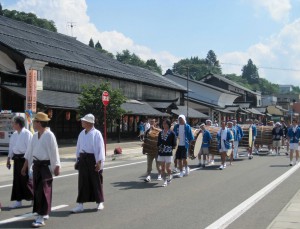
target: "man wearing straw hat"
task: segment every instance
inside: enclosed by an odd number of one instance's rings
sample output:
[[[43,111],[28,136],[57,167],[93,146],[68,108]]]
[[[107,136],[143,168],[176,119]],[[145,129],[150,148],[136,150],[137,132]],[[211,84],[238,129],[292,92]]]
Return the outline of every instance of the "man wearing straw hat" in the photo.
[[[44,220],[49,218],[49,214],[51,210],[52,192],[52,186],[53,178],[52,174],[58,176],[60,172],[60,159],[59,155],[57,142],[54,134],[50,130],[47,126],[49,121],[48,115],[42,112],[38,112],[33,120],[33,127],[37,131],[33,136],[31,143],[28,148],[24,156],[26,160],[22,169],[22,175],[26,175],[26,170],[32,166],[33,174],[33,185],[34,189],[33,206],[33,212],[38,214],[37,218],[32,224],[33,227],[41,227],[45,225]]]
[[[84,128],[79,135],[77,143],[76,155],[77,161],[75,166],[79,172],[78,187],[77,206],[71,210],[74,213],[78,213],[84,211],[83,203],[88,202],[96,202],[96,210],[104,210],[103,180],[103,170],[105,158],[105,148],[103,138],[101,132],[94,127],[95,119],[94,114],[86,114],[81,120],[82,127]]]

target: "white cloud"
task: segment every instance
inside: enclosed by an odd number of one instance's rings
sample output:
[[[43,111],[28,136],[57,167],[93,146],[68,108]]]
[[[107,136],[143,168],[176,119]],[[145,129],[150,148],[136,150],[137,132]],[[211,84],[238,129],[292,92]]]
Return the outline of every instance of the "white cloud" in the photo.
[[[272,36],[268,39],[261,43],[255,44],[250,47],[244,52],[233,52],[224,54],[220,56],[220,63],[234,63],[239,64],[238,66],[225,64],[222,67],[224,73],[235,73],[239,75],[241,74],[241,69],[243,65],[247,64],[247,60],[251,58],[255,65],[259,67],[259,76],[267,79],[272,82],[282,84],[293,83],[298,86],[300,85],[300,19],[299,19],[283,27],[279,33]]]
[[[164,70],[172,66],[174,62],[178,61],[180,58],[173,55],[166,51],[154,52],[149,48],[141,45],[135,44],[132,39],[117,31],[101,31],[91,22],[89,17],[87,14],[87,5],[85,0],[46,0],[48,1],[40,0],[20,0],[14,5],[8,8],[34,13],[40,17],[45,18],[49,20],[53,20],[58,30],[58,32],[66,34],[75,36],[80,41],[87,44],[92,37],[95,43],[99,40],[103,48],[115,54],[123,50],[127,49],[131,52],[133,52],[139,56],[144,60],[151,59],[156,59],[157,63],[161,65]],[[72,32],[70,28],[70,22],[72,22],[74,26]]]
[[[263,8],[268,11],[272,19],[279,22],[283,20],[283,21],[287,21],[289,17],[289,13],[292,7],[290,1],[291,0],[247,0],[252,3],[254,7],[258,9],[262,7]]]

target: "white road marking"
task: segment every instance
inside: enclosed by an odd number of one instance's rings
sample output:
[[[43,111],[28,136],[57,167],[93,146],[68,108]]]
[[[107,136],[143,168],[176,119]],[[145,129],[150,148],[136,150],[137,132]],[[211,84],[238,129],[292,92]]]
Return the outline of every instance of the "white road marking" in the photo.
[[[104,171],[105,170],[116,168],[128,166],[142,163],[144,163],[147,161],[140,161],[138,162],[137,162],[125,164],[114,166],[108,167],[104,167]],[[78,173],[77,171],[76,173],[66,174],[67,175],[62,175],[55,177],[54,178],[54,179],[58,179],[71,176],[79,174]],[[2,188],[8,187],[10,187],[13,185],[11,184],[7,185],[0,186],[0,190]]]
[[[290,169],[282,175],[273,181],[253,195],[243,202],[226,214],[207,227],[205,228],[208,229],[216,229],[214,228],[222,229],[227,227],[244,213],[248,210],[255,204],[258,202],[269,193],[285,180],[300,168],[300,164],[297,164]]]
[[[1,225],[14,222],[24,219],[31,217],[35,215],[34,213],[28,213],[17,217],[15,217],[8,219],[0,221],[0,225]],[[68,205],[60,205],[58,206],[52,207],[51,210],[53,211],[63,208],[70,206]]]

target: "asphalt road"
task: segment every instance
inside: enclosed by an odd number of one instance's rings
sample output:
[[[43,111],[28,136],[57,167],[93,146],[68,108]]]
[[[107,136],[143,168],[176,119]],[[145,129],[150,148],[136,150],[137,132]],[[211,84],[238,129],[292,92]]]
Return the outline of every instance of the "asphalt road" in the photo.
[[[255,156],[253,160],[241,159],[221,172],[217,165],[198,170],[196,166],[197,160],[190,161],[190,166],[193,170],[189,176],[182,178],[175,178],[169,186],[161,187],[162,181],[154,180],[150,183],[144,183],[142,179],[146,168],[145,156],[141,157],[126,158],[106,163],[104,175],[105,209],[96,213],[95,203],[88,203],[84,205],[86,211],[79,214],[71,214],[69,210],[76,206],[77,186],[77,173],[72,169],[73,161],[65,159],[65,169],[60,177],[54,180],[53,207],[59,206],[63,207],[52,212],[49,219],[46,223],[46,228],[104,228],[119,229],[164,228],[168,229],[183,228],[205,228],[210,225],[280,176],[292,168],[288,166],[289,161],[286,156]],[[230,224],[227,228],[266,228],[293,196],[300,188],[299,169],[270,193]],[[0,195],[3,208],[0,217],[0,228],[29,228],[34,217],[30,216],[10,223],[1,224],[5,220],[31,212],[31,207],[27,206],[14,210],[8,210],[11,187],[6,185],[12,184],[10,180],[0,180]]]

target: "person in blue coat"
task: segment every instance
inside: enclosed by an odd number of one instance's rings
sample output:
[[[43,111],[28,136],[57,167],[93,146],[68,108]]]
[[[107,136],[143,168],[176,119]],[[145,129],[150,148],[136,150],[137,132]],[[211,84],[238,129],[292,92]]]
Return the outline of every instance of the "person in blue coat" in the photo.
[[[202,132],[203,136],[201,148],[199,153],[198,154],[198,158],[199,162],[198,166],[201,167],[205,168],[206,164],[206,158],[208,157],[209,153],[209,148],[211,144],[212,138],[212,137],[209,131],[205,129],[205,125],[203,122],[200,126],[200,131]],[[203,163],[201,164],[201,157],[203,154]]]
[[[234,150],[235,148],[234,143],[234,139],[237,138],[237,132],[235,128],[233,128],[233,123],[232,121],[228,121],[227,124],[228,129],[230,130],[233,138],[233,145],[234,147],[229,151],[231,151],[230,156],[230,165],[232,165]]]
[[[173,130],[177,138],[179,138],[179,142],[175,157],[180,170],[179,178],[184,176],[183,170],[183,166],[185,166],[185,173],[186,177],[188,175],[190,170],[188,166],[187,160],[188,150],[190,145],[190,141],[194,140],[194,138],[190,125],[186,123],[186,119],[184,115],[179,115],[178,119],[179,123],[175,125]]]
[[[298,125],[298,124],[297,120],[293,120],[292,123],[292,124],[288,130],[287,135],[287,137],[290,143],[290,166],[293,166],[293,156],[295,150],[296,155],[296,159],[295,164],[297,164],[299,163],[299,159],[300,137],[300,128]]]
[[[238,150],[239,143],[242,139],[244,135],[243,131],[240,125],[237,124],[237,120],[235,119],[232,120],[233,125],[232,128],[235,129],[236,133],[236,135],[234,137],[234,143],[233,158],[234,160],[238,158],[239,157]]]
[[[234,148],[233,143],[234,140],[230,130],[226,127],[226,123],[227,122],[223,121],[221,123],[221,128],[218,132],[217,135],[218,145],[218,149],[221,156],[221,164],[219,168],[221,170],[225,169],[226,167],[226,160],[227,152]]]

